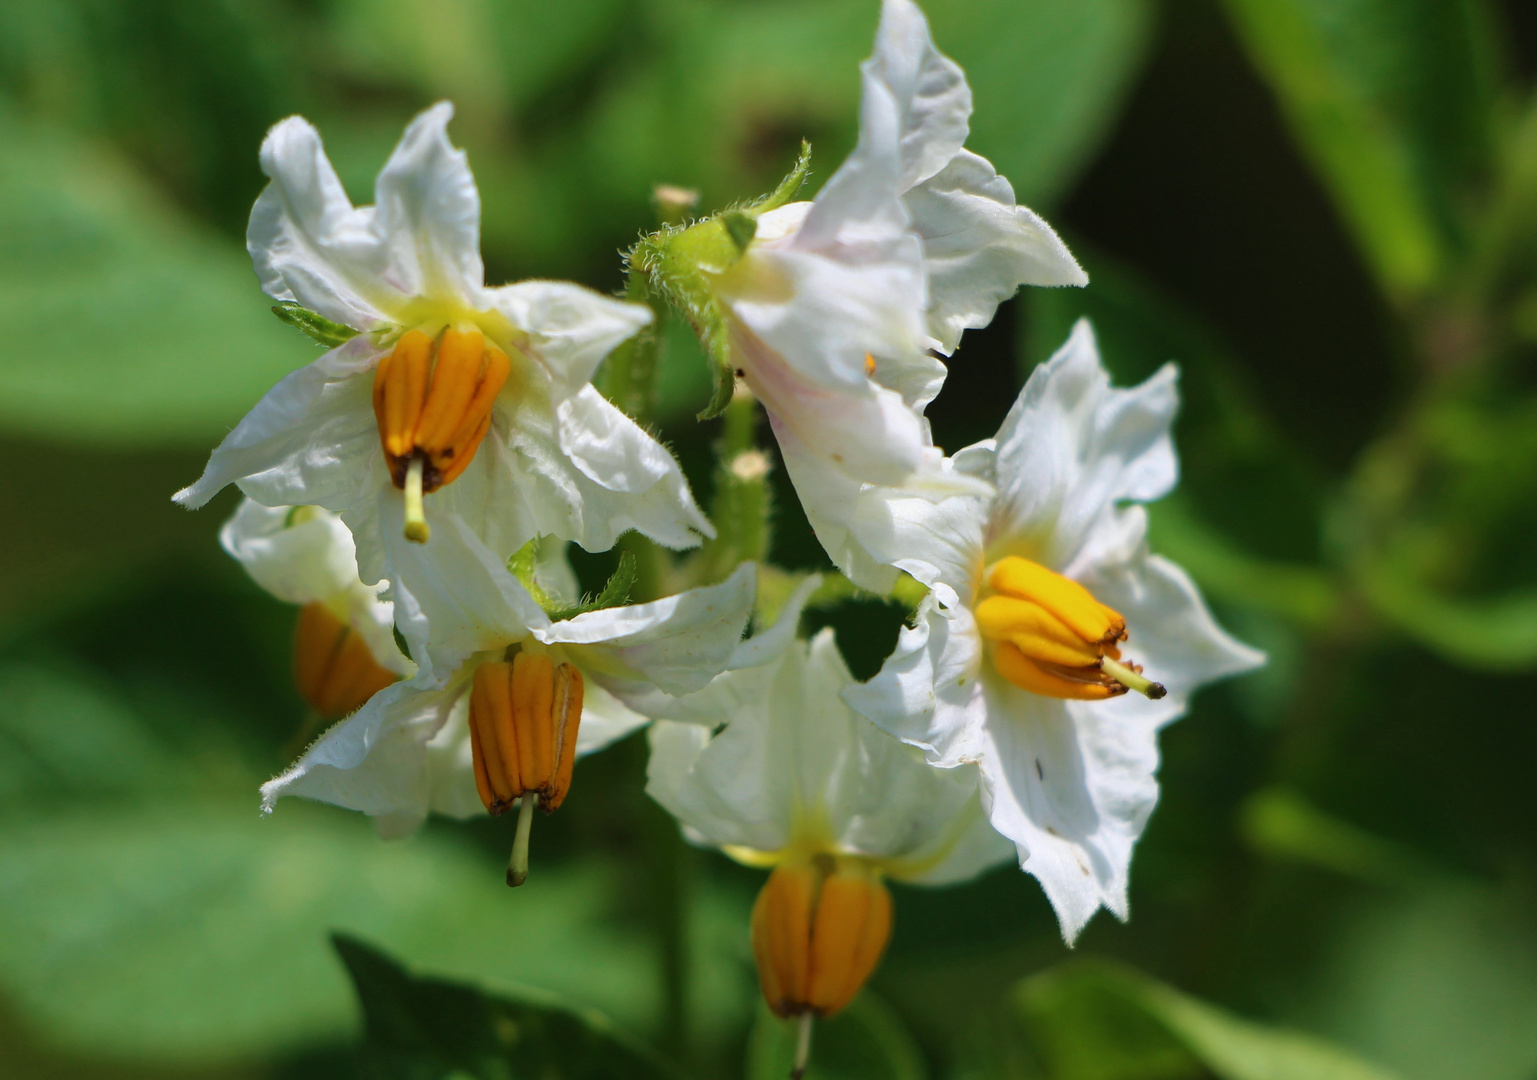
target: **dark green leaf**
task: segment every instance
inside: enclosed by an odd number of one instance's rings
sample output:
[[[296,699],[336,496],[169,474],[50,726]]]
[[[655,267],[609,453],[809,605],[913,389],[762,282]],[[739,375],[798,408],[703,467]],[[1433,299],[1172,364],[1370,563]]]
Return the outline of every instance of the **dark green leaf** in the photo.
[[[1330,191],[1384,289],[1397,299],[1408,300],[1428,287],[1442,270],[1448,248],[1459,243],[1464,209],[1491,169],[1495,57],[1488,12],[1474,0],[1227,0],[1228,10],[1255,64],[1277,94],[1295,135]]]
[[[373,1075],[384,1080],[431,1080],[467,1074],[482,1080],[592,1080],[665,1078],[679,1075],[655,1054],[615,1031],[609,1020],[595,1011],[568,1006],[552,996],[525,988],[492,990],[462,982],[412,974],[394,960],[350,935],[336,934],[332,940],[351,976],[365,1015],[364,1058]]]

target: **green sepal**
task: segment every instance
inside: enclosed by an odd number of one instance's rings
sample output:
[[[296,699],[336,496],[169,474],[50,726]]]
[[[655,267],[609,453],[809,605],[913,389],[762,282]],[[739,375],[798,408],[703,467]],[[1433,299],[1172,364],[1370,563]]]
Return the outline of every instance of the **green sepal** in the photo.
[[[696,329],[705,347],[710,364],[713,387],[712,397],[706,407],[697,414],[697,419],[702,421],[712,419],[722,415],[730,404],[734,394],[736,373],[733,364],[730,348],[730,333],[724,317],[712,300],[707,311],[707,318]]]
[[[563,599],[550,593],[539,584],[535,575],[540,538],[535,537],[507,559],[507,568],[553,621],[562,621],[587,612],[620,606],[627,603],[638,577],[638,563],[633,553],[626,551],[620,553],[618,565],[606,584],[596,596],[585,596],[575,604],[566,603]]]
[[[754,217],[785,205],[797,194],[808,178],[811,158],[811,144],[803,138],[799,155],[792,169],[772,192],[746,209]]]
[[[292,301],[281,301],[270,309],[282,321],[304,333],[317,343],[330,349],[345,343],[357,335],[359,331],[328,319]]]
[[[730,270],[747,250],[757,233],[757,216],[783,205],[799,191],[809,172],[810,144],[803,141],[800,155],[791,171],[769,195],[744,206],[734,207],[685,227],[668,227],[640,240],[628,255],[629,266],[643,276],[652,294],[660,297],[686,317],[702,342],[709,358],[713,384],[712,399],[698,415],[699,421],[720,417],[732,400],[736,374],[731,355],[729,329],[713,293],[713,278]]]
[[[737,248],[739,254],[744,253],[756,234],[757,228],[756,218],[740,210],[728,210],[721,215],[721,219],[728,235]]]
[[[633,552],[621,551],[616,569],[597,597],[585,598],[576,605],[558,609],[550,612],[551,617],[557,621],[567,619],[586,612],[621,606],[627,603],[638,577],[638,562]]]

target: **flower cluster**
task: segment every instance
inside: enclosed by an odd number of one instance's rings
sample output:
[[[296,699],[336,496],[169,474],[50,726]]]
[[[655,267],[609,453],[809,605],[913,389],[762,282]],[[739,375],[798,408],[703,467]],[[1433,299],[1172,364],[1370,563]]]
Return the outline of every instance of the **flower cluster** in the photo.
[[[770,872],[750,929],[765,998],[776,1013],[810,1020],[842,1009],[875,967],[891,930],[892,900],[883,881],[945,885],[1012,857],[1043,884],[1069,943],[1101,905],[1125,919],[1130,855],[1156,800],[1157,730],[1183,712],[1197,686],[1262,662],[1218,627],[1185,573],[1148,551],[1142,506],[1175,486],[1173,367],[1133,389],[1112,388],[1086,323],[1029,380],[995,438],[946,457],[923,416],[966,329],[984,326],[1019,286],[1088,283],[1066,246],[965,143],[972,98],[960,67],[937,51],[912,0],[885,0],[873,56],[864,64],[859,145],[811,202],[793,202],[806,162],[764,200],[654,232],[630,253],[630,301],[550,280],[486,287],[479,250],[479,194],[441,103],[413,121],[377,181],[374,206],[352,206],[309,123],[292,117],[273,128],[260,153],[269,184],[252,210],[248,247],[275,312],[331,348],[277,384],[214,451],[204,475],[175,499],[196,508],[232,483],[247,497],[221,537],[262,588],[301,608],[295,640],[295,680],[315,719],[336,721],[261,792],[266,811],[286,794],[320,799],[372,815],[386,836],[410,833],[432,812],[461,817],[519,809],[508,883],[525,880],[531,810],[555,811],[570,792],[576,759],[650,724],[649,794],[678,819],[688,839]],[[770,459],[751,439],[757,402],[767,414],[784,467],[832,564],[858,589],[923,594],[885,667],[868,683],[853,680],[830,633],[798,639],[799,614],[819,579],[804,579],[769,627],[758,591],[761,549],[743,543],[768,500],[722,496],[762,484]],[[697,330],[720,377],[711,416],[729,409],[713,523],[700,511],[673,455],[592,384],[612,351],[657,347],[648,325],[668,305]],[[631,531],[614,577],[598,596],[582,597],[564,555],[568,544],[605,552]]]

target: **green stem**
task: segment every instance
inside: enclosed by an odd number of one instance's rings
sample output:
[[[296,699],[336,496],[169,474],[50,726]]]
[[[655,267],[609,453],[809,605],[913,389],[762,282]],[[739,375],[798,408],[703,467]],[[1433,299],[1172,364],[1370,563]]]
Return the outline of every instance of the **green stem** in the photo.
[[[646,304],[653,313],[652,322],[614,350],[607,362],[603,389],[606,397],[644,427],[655,408],[656,388],[668,309],[664,300],[656,295],[647,287],[645,274],[637,268],[631,267],[625,297],[634,302]]]
[[[715,485],[711,505],[711,518],[717,529],[717,537],[705,545],[696,561],[698,581],[705,583],[722,580],[744,561],[765,561],[771,545],[772,496],[769,483],[770,459],[756,444],[759,413],[756,399],[740,384],[724,414],[721,438],[716,443]]]

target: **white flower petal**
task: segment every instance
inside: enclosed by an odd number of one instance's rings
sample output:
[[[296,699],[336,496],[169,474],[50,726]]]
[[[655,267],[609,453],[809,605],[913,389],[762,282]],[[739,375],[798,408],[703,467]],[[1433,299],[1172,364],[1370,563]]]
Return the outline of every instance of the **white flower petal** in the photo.
[[[775,426],[782,459],[815,534],[837,568],[862,588],[879,593],[890,592],[901,569],[928,586],[943,578],[964,591],[966,582],[981,568],[983,522],[992,485],[952,468],[933,447],[903,488],[863,484],[843,471],[827,466],[788,430]]]
[[[574,541],[589,551],[608,550],[626,530],[634,529],[666,546],[680,548],[698,545],[701,535],[713,536],[713,527],[698,508],[677,463],[669,452],[588,386],[554,410],[548,409],[548,399],[531,396],[506,408],[500,402],[493,413],[491,428],[470,464],[455,482],[427,496],[426,513],[430,524],[440,516],[457,516],[492,550],[511,554],[539,535]],[[590,474],[614,484],[643,486],[648,475],[656,479],[635,491],[615,490]]]
[[[911,0],[885,0],[873,56],[863,64],[860,143],[819,195],[808,225],[808,235],[819,241],[847,222],[858,219],[941,170],[961,148],[967,135],[972,96],[960,67],[935,49],[925,18]]]
[[[1124,920],[1128,914],[1127,888],[1132,849],[1157,801],[1158,787],[1154,777],[1158,762],[1155,725],[1110,709],[1111,703],[1066,702],[1020,691],[995,677],[988,680],[989,709],[1000,719],[987,728],[992,746],[981,763],[990,799],[989,814],[995,828],[1019,845],[1022,868],[1038,878],[1057,912],[1065,941],[1071,942],[1100,905]]]
[[[442,681],[475,652],[499,649],[549,624],[549,618],[495,554],[488,549],[465,523],[452,514],[432,517],[432,534],[427,544],[415,544],[403,538],[403,503],[399,492],[390,486],[380,493],[380,525],[390,570],[397,622],[414,658]]]
[[[587,680],[585,684],[583,709],[576,750],[578,758],[600,750],[649,723],[649,718],[636,712],[594,680]]]
[[[714,709],[713,724],[660,722],[653,732],[647,791],[677,816],[694,835],[716,845],[741,845],[768,852],[811,837],[845,852],[880,860],[889,873],[902,880],[954,881],[1013,851],[975,831],[980,816],[975,770],[934,770],[921,757],[849,710],[839,695],[853,683],[829,629],[808,643],[797,643],[766,665],[726,673],[692,700],[702,720]]]
[[[557,406],[557,436],[561,449],[586,478],[612,496],[606,499],[595,497],[584,501],[588,514],[600,518],[615,535],[632,528],[673,549],[696,546],[703,537],[714,537],[714,529],[695,502],[680,467],[673,455],[589,384]]]
[[[360,486],[355,462],[382,455],[371,404],[372,372],[380,356],[365,337],[359,336],[277,382],[214,451],[201,479],[174,495],[174,501],[193,510],[204,505],[227,484],[238,482],[246,494],[268,506],[319,505],[342,513],[360,499],[372,500],[374,494]]]
[[[486,290],[487,302],[527,336],[526,349],[543,365],[555,383],[557,401],[572,395],[590,380],[600,362],[618,345],[649,325],[653,314],[646,306],[616,299],[572,283],[541,280],[532,280]]]
[[[928,441],[926,426],[897,393],[866,379],[862,385],[832,391],[799,377],[766,349],[747,368],[749,385],[764,404],[777,435],[788,431],[822,467],[833,468],[861,482],[898,486],[911,479],[924,463]]]
[[[611,608],[589,612],[533,630],[533,636],[547,644],[561,644],[585,672],[590,672],[623,701],[629,691],[641,696],[653,686],[676,697],[702,689],[728,664],[750,617],[756,590],[756,564],[744,563],[724,583],[692,590],[649,603]]]
[[[304,119],[294,116],[273,127],[260,151],[263,171],[272,179],[253,207],[246,243],[264,290],[278,300],[294,300],[328,318],[363,332],[405,318],[418,298],[479,308],[483,281],[479,244],[480,203],[464,154],[450,145],[445,132],[452,106],[442,102],[414,119],[377,180],[375,207],[353,208],[324,152],[318,132]]]
[[[399,682],[381,691],[352,716],[332,726],[289,769],[261,787],[263,812],[270,812],[279,797],[295,795],[326,802],[372,815],[403,815],[403,820],[421,821],[427,813],[430,798],[426,744],[444,724],[459,690],[425,689],[415,682]]]
[[[999,303],[1009,298],[1020,285],[1086,285],[1089,279],[1048,223],[1026,208],[1016,206],[1012,187],[984,158],[963,149],[936,174],[906,193],[903,200],[916,231],[923,237],[925,261],[929,277],[928,331],[940,350],[948,354],[956,348],[964,330],[989,325]]]
[[[261,168],[271,181],[255,202],[247,229],[247,246],[263,290],[276,300],[292,300],[338,323],[364,331],[388,320],[385,310],[397,310],[409,297],[381,281],[386,257],[373,226],[373,210],[353,207],[323,149],[317,130],[297,115],[275,124],[264,141],[260,154]]]
[[[929,368],[923,358],[926,335],[922,312],[927,302],[921,241],[901,224],[876,237],[806,249],[800,233],[787,242],[754,243],[739,262],[715,281],[716,294],[747,334],[762,345],[745,342],[744,365],[750,377],[760,351],[772,351],[796,378],[822,389],[857,388],[867,382],[866,356],[872,354],[895,361],[911,358]]]
[[[388,256],[382,279],[408,297],[426,297],[481,308],[484,274],[480,251],[480,199],[465,153],[449,143],[446,128],[454,113],[451,103],[441,101],[412,120],[378,178],[373,226]]]
[[[1232,637],[1218,625],[1193,582],[1181,568],[1164,558],[1144,552],[1131,562],[1101,567],[1081,579],[1096,597],[1126,617],[1130,636],[1122,651],[1146,668],[1145,674],[1167,687],[1168,695],[1155,701],[1134,694],[1095,706],[1101,709],[1115,709],[1120,716],[1135,711],[1141,720],[1162,725],[1185,712],[1191,694],[1200,686],[1263,666],[1266,656]]]
[[[924,750],[930,763],[943,769],[981,762],[989,744],[984,730],[990,719],[982,689],[983,653],[982,641],[969,610],[956,604],[943,607],[938,590],[921,601],[912,626],[904,627],[893,652],[874,679],[845,689],[843,696],[853,709],[900,740]]]
[[[989,526],[988,551],[1011,549],[1057,569],[1067,566],[1123,500],[1146,501],[1164,496],[1177,482],[1178,468],[1169,429],[1178,404],[1175,367],[1168,365],[1135,389],[1113,388],[1099,358],[1088,321],[1079,321],[1065,346],[1033,373],[1004,422],[997,439],[995,471],[999,494]]]
[[[324,511],[312,511],[313,516],[289,526],[293,506],[268,507],[247,498],[220,530],[220,542],[260,587],[280,600],[293,604],[305,604],[325,599],[350,589],[357,581],[355,549],[351,533],[338,517]]]

